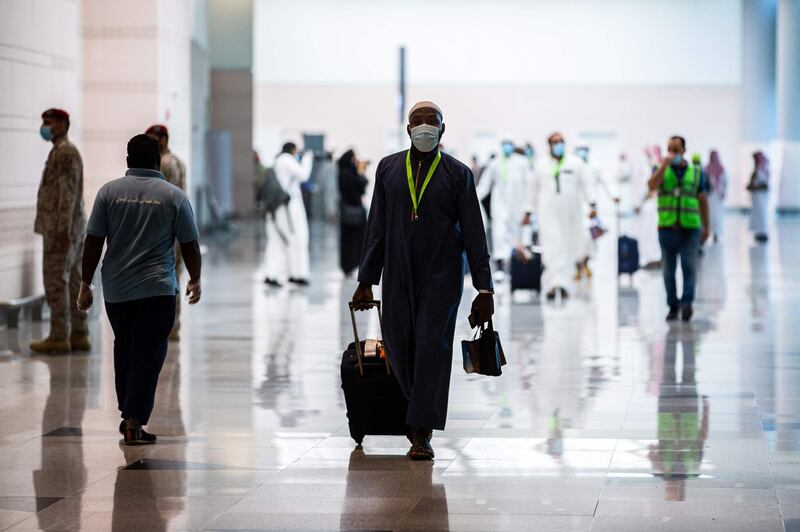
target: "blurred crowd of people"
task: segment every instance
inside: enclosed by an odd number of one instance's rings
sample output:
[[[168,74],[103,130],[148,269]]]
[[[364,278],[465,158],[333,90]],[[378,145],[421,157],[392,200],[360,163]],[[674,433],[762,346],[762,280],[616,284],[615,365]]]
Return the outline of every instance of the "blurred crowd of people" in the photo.
[[[662,250],[658,230],[658,190],[652,190],[647,183],[665,159],[660,144],[646,145],[638,162],[622,151],[614,168],[602,167],[593,160],[590,146],[579,145],[570,150],[560,132],[549,136],[547,154],[537,155],[531,142],[519,143],[507,138],[501,141],[498,153],[491,153],[483,163],[474,154],[470,166],[474,176],[492,256],[495,281],[501,283],[507,278],[512,257],[530,255],[531,249],[546,250],[547,257],[543,277],[544,291],[549,298],[569,297],[575,282],[592,277],[590,262],[596,248],[596,240],[609,229],[598,219],[598,196],[606,196],[615,206],[616,212],[638,244],[640,268],[651,270],[662,269]],[[263,166],[258,153],[254,151],[254,179],[257,210],[266,218],[268,257],[265,284],[280,288],[285,282],[303,286],[309,284],[308,223],[313,213],[328,223],[340,226],[340,267],[348,278],[357,270],[367,216],[364,198],[371,184],[366,172],[369,162],[359,159],[352,148],[335,158],[331,152],[300,151],[295,143],[287,142],[271,167]],[[709,237],[714,244],[723,236],[725,205],[729,177],[718,151],[712,148],[706,159],[694,152],[686,163],[698,169],[707,200]],[[768,208],[769,164],[764,152],[754,153],[754,166],[747,188],[753,198],[749,225],[758,243],[768,240]]]
[[[427,328],[416,331],[423,346],[444,334],[451,340],[456,316],[447,309],[457,308],[462,295],[465,251],[477,294],[472,309],[477,324],[486,322],[494,312],[493,291],[511,275],[512,291],[516,265],[537,264],[538,290],[552,300],[569,298],[577,283],[590,277],[595,243],[607,230],[598,217],[598,198],[604,195],[614,205],[620,220],[633,219],[636,254],[624,254],[620,237],[619,261],[633,259],[638,263],[623,273],[661,267],[670,319],[692,319],[696,264],[704,242],[722,239],[728,176],[720,154],[713,149],[705,162],[700,154],[687,155],[687,140],[677,135],[667,139],[665,155],[658,144],[646,147],[641,169],[623,152],[613,173],[596,165],[589,145],[568,149],[567,139],[558,131],[547,137],[547,152],[537,157],[532,144],[519,145],[507,138],[484,165],[473,157],[471,171],[440,145],[445,126],[440,108],[424,100],[411,109],[407,129],[413,147],[385,157],[378,166],[372,207],[368,213],[363,199],[370,187],[368,163],[349,148],[334,161],[333,153],[304,150],[287,141],[268,169],[254,153],[254,200],[266,223],[266,285],[273,287],[310,285],[309,212],[314,211],[339,228],[340,269],[347,277],[359,270],[359,285],[352,304],[363,309],[373,302],[371,287],[389,274],[382,296],[395,308],[403,307],[402,287],[415,286],[421,293],[409,315],[392,314],[389,329],[408,332],[407,317],[422,313]],[[103,267],[104,298],[115,335],[115,367],[125,443],[136,445],[156,442],[145,429],[168,340],[180,337],[180,270],[188,271],[187,302],[194,304],[201,298],[199,233],[188,195],[185,165],[169,148],[169,130],[158,123],[128,142],[127,174],[106,184],[97,195],[88,225],[83,206],[83,165],[79,151],[69,140],[70,115],[59,108],[43,112],[40,137],[53,145],[44,167],[38,195],[35,231],[44,237],[43,276],[51,323],[49,337],[31,344],[31,351],[49,353],[91,349],[85,313],[93,304],[93,275],[106,245]],[[765,153],[757,151],[747,189],[751,194],[750,228],[759,244],[768,240],[770,169]],[[445,406],[418,423],[413,447],[423,459],[430,459],[430,430],[443,427]],[[679,264],[683,273],[683,294],[678,297],[675,273]],[[439,354],[449,369],[452,345]],[[145,351],[149,358],[132,360],[131,352]]]

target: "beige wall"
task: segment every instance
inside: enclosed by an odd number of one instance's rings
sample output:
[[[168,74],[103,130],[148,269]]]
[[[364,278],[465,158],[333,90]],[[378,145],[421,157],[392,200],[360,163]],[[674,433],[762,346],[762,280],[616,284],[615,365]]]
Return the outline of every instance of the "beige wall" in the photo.
[[[108,2],[104,0],[1,0],[0,5],[0,158],[4,166],[0,182],[0,301],[41,292],[41,239],[32,236],[36,197],[41,173],[50,146],[39,138],[40,112],[49,107],[61,107],[71,112],[71,137],[81,151],[84,162],[84,197],[88,214],[97,190],[104,183],[125,173],[125,146],[128,139],[154,122],[165,123],[170,128],[172,149],[187,163],[190,185],[194,180],[192,172],[192,145],[202,150],[208,117],[201,114],[193,143],[191,108],[191,49],[195,42],[195,80],[204,84],[195,106],[200,111],[208,98],[208,65],[204,27],[205,2],[198,0],[140,0],[136,2]]]
[[[284,136],[298,137],[301,131],[326,131],[333,147],[355,146],[373,159],[386,152],[397,129],[395,114],[399,46],[405,47],[409,101],[434,97],[444,106],[448,130],[445,146],[467,158],[480,144],[494,143],[491,137],[510,135],[521,141],[531,139],[542,152],[547,133],[562,128],[569,139],[617,137],[614,143],[638,155],[645,143],[663,142],[666,136],[678,131],[687,137],[690,150],[704,153],[713,145],[719,147],[725,163],[739,181],[731,184],[732,202],[742,202],[741,172],[737,172],[741,109],[743,20],[741,1],[641,0],[472,0],[467,3],[454,0],[408,0],[404,2],[383,2],[307,0],[255,0],[253,68],[256,82],[256,146],[270,156]],[[652,32],[657,20],[688,20],[704,30],[691,39],[653,39]],[[434,31],[413,31],[419,9],[436,22]]]
[[[169,127],[171,148],[189,167],[191,163],[190,78],[190,27],[192,11],[189,0],[120,2],[108,2],[104,0],[84,0],[82,13],[83,23],[83,93],[85,113],[85,158],[87,162],[86,190],[91,199],[102,184],[125,173],[125,146],[128,139],[154,123],[163,123]],[[191,167],[188,175],[191,182]]]
[[[0,301],[41,292],[41,238],[33,236],[36,196],[45,160],[51,146],[39,137],[40,113],[48,107],[62,107],[73,115],[71,135],[79,146],[82,126],[78,80],[80,69],[79,16],[81,2],[66,0],[3,0],[0,4],[0,159],[4,167],[0,177]]]
[[[582,133],[600,131],[617,133],[620,148],[638,156],[646,143],[664,143],[670,134],[679,133],[687,138],[689,151],[707,154],[709,147],[718,147],[732,177],[737,175],[741,89],[737,87],[695,87],[504,85],[414,85],[408,89],[408,102],[431,98],[443,107],[447,129],[444,144],[465,161],[475,148],[477,137],[491,132],[500,137],[509,135],[519,141],[531,140],[540,154],[545,149],[545,137],[554,130],[561,130],[569,141]],[[277,140],[285,137],[298,139],[303,131],[321,131],[327,134],[327,146],[340,151],[352,146],[364,157],[377,160],[389,151],[391,134],[395,129],[395,86],[388,84],[361,86],[310,84],[261,84],[256,85],[255,124],[257,148],[266,154],[275,153]],[[731,204],[747,200],[741,192],[742,186],[734,182],[731,186]]]

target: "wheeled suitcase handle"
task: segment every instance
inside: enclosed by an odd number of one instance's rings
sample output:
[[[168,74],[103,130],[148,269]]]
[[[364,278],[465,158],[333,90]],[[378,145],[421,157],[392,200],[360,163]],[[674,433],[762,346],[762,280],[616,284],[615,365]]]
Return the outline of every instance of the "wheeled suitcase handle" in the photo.
[[[368,300],[361,303],[367,307],[367,309],[371,308],[376,307],[380,310],[381,306],[381,301],[379,300]],[[349,303],[349,307],[351,310],[355,310],[354,308],[354,304],[351,300]]]
[[[361,349],[360,341],[355,316],[355,310],[353,302],[349,302],[349,306],[355,342],[356,360],[360,376],[364,377],[363,360],[363,355]],[[363,302],[370,308],[376,308],[378,312],[379,324],[381,332],[381,336],[383,337],[383,330],[381,308],[381,302],[377,300]],[[391,372],[387,353],[384,358],[387,374],[390,376]],[[386,350],[385,344],[383,349]]]

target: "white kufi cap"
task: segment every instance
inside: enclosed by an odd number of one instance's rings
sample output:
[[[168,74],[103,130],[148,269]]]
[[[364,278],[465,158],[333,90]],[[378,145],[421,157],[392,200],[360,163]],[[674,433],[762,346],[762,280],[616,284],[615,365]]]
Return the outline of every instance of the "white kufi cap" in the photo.
[[[408,115],[409,121],[412,114],[416,111],[420,109],[432,109],[436,111],[443,118],[443,114],[439,106],[434,103],[430,101],[418,101],[410,110]]]

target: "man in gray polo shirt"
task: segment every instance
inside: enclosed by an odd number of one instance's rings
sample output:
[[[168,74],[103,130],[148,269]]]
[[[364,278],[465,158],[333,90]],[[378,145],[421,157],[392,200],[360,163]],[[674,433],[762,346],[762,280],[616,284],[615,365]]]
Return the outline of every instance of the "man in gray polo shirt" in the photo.
[[[144,430],[153,409],[158,377],[167,353],[168,337],[175,321],[176,295],[178,291],[174,247],[174,242],[178,240],[190,278],[186,293],[190,304],[196,304],[201,298],[200,278],[201,266],[198,231],[188,197],[181,189],[168,183],[160,171],[160,152],[158,142],[146,135],[137,135],[130,140],[127,147],[129,168],[125,177],[107,183],[99,191],[88,223],[82,263],[82,282],[78,300],[79,309],[87,312],[93,301],[91,281],[101,256],[104,242],[107,246],[101,273],[107,314],[115,335],[114,348],[115,383],[119,407],[123,420],[119,428],[127,445],[155,444],[156,437]]]

